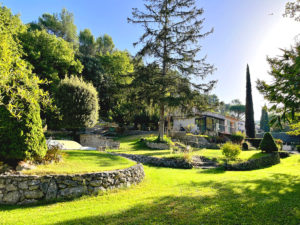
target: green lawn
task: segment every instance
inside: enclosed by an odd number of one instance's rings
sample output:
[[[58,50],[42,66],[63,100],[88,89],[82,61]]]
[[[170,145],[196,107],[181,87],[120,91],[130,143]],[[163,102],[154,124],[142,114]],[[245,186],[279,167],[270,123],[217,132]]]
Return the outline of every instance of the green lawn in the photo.
[[[64,160],[57,164],[41,165],[36,167],[35,169],[22,172],[25,174],[35,174],[39,175],[46,174],[71,174],[93,172],[106,171],[110,170],[127,168],[135,164],[134,162],[121,157],[95,151],[71,150],[66,150],[68,151],[63,151],[64,155]]]
[[[133,154],[150,156],[157,157],[175,157],[181,155],[179,154],[172,154],[172,150],[156,150],[150,149],[142,143],[138,141],[143,137],[141,136],[132,136],[130,137],[124,137],[119,139],[120,143],[121,141],[120,149],[116,150],[109,150],[112,152],[118,153]],[[222,162],[226,159],[225,158],[222,154],[221,150],[201,149],[194,149],[194,151],[190,154],[195,155],[197,155],[204,156],[208,158],[216,158],[218,162]],[[240,160],[245,161],[249,159],[257,158],[262,156],[263,154],[258,150],[250,151],[242,151],[239,157]]]
[[[214,224],[256,224],[271,225],[276,224],[299,225],[300,219],[300,154],[285,159],[279,164],[268,168],[246,172],[224,171],[216,169],[209,170],[193,169],[189,170],[151,167],[145,166],[146,179],[140,184],[131,188],[113,191],[97,197],[87,196],[71,201],[33,206],[0,206],[0,224],[89,224]],[[130,146],[130,143],[122,143],[120,147]]]

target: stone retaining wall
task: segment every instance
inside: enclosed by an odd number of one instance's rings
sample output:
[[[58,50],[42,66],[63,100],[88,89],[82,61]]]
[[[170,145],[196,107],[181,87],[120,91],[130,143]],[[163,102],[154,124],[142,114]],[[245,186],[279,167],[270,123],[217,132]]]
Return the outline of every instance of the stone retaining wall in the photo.
[[[164,150],[168,150],[170,149],[170,145],[166,144],[168,143],[163,143],[147,142],[146,140],[146,146],[152,149]]]
[[[193,165],[192,164],[182,159],[168,158],[160,158],[147,156],[141,155],[123,154],[115,154],[144,164],[147,164],[160,167],[178,168],[189,169],[193,167]]]
[[[126,169],[103,172],[82,174],[70,175],[54,175],[38,176],[16,175],[0,175],[0,204],[23,204],[34,203],[40,200],[53,200],[58,199],[73,198],[85,195],[98,194],[98,192],[123,187],[128,187],[133,184],[136,184],[142,181],[145,175],[142,164],[138,164]]]
[[[120,142],[114,141],[110,139],[108,139],[100,135],[90,134],[81,134],[80,137],[80,144],[84,146],[95,147],[93,148],[103,147],[111,149],[119,149],[120,145]]]

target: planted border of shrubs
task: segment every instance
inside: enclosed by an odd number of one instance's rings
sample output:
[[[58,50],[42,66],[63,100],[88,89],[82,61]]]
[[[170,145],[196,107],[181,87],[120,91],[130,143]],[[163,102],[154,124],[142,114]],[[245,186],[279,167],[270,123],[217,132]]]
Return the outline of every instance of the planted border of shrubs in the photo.
[[[232,142],[237,144],[241,144],[245,138],[245,134],[244,134],[240,132],[237,132],[235,133],[230,136],[230,138]]]
[[[225,170],[234,171],[245,171],[259,169],[275,165],[280,163],[280,155],[278,152],[274,152],[260,158],[256,159],[249,160],[245,162],[234,164],[226,164],[224,167]]]

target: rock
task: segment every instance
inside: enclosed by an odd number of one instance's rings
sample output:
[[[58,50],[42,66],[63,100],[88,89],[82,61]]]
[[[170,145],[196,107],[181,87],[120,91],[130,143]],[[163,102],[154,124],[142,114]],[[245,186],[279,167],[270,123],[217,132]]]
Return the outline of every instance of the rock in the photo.
[[[31,186],[27,189],[31,190],[35,190],[39,189],[40,186],[38,185],[35,185]]]
[[[54,179],[52,179],[49,184],[48,189],[46,195],[45,199],[46,197],[46,201],[47,200],[55,199],[57,195],[58,188],[56,183]]]
[[[42,191],[38,190],[35,190],[31,191],[25,191],[24,194],[25,198],[30,199],[39,199],[43,197],[44,195]]]
[[[67,198],[71,198],[78,197],[84,194],[86,190],[83,186],[79,186],[77,187],[73,187],[64,189],[59,191],[58,196],[60,197]]]
[[[24,190],[28,189],[28,186],[27,181],[22,181],[24,182],[20,182],[18,186],[19,188]]]
[[[17,187],[16,186],[12,184],[8,184],[7,186],[6,184],[6,190],[9,191],[16,191],[17,189]]]
[[[72,180],[67,179],[62,182],[62,183],[68,186],[76,187],[77,186],[77,182],[76,182]]]
[[[22,161],[20,162],[19,162],[16,168],[16,171],[30,170],[35,168],[35,166],[26,162]]]
[[[8,192],[7,194],[3,196],[3,202],[7,203],[8,204],[15,204],[19,201],[20,197],[20,193],[17,191],[11,191],[13,192]]]
[[[103,181],[101,180],[94,180],[89,183],[91,185],[89,186],[97,187],[101,186],[103,183]]]
[[[40,180],[30,180],[29,182],[28,180],[28,185],[31,186],[40,184]]]
[[[3,198],[3,194],[1,192],[0,194],[0,202],[1,202]]]

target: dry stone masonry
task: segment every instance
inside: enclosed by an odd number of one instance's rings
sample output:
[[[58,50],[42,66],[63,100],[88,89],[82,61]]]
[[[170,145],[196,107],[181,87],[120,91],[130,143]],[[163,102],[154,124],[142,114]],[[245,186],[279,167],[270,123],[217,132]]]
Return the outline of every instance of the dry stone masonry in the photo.
[[[111,139],[106,138],[101,135],[89,134],[81,134],[80,137],[80,144],[84,146],[86,146],[93,147],[98,149],[102,148],[113,149],[119,149],[120,145],[120,142],[114,141]]]
[[[10,175],[0,175],[0,204],[20,204],[18,205],[34,203],[40,200],[45,200],[66,199],[78,197],[84,195],[98,194],[99,192],[122,187],[128,187],[133,184],[137,184],[142,181],[145,175],[142,164],[138,164],[126,169],[104,172],[70,175],[48,175],[44,176]]]

